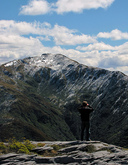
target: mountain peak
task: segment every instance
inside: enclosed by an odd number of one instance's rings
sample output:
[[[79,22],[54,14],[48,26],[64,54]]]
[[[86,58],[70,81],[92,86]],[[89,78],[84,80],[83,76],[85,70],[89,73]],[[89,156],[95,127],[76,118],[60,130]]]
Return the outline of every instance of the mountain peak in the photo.
[[[41,56],[37,56],[32,58],[26,61],[29,62],[30,65],[35,66],[41,68],[41,67],[45,67],[50,68],[57,71],[57,70],[59,71],[65,67],[67,67],[69,64],[78,65],[78,63],[61,54],[42,54]]]

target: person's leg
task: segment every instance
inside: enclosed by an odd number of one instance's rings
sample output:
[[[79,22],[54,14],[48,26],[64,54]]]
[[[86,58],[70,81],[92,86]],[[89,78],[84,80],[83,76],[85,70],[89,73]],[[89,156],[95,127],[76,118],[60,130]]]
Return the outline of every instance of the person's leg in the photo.
[[[81,126],[81,141],[83,141],[84,134],[85,126],[86,125],[84,121],[82,121]]]
[[[90,139],[90,124],[88,120],[86,123],[86,141],[89,141]]]

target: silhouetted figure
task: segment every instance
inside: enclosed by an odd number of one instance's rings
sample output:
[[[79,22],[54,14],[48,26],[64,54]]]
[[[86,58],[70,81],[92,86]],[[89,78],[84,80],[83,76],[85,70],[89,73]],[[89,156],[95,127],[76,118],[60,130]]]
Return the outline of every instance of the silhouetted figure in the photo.
[[[86,102],[88,101],[83,101],[83,103],[79,109],[78,107],[79,112],[81,115],[81,141],[83,141],[84,131],[86,127],[86,140],[89,141],[90,139],[90,126],[89,117],[91,112],[93,112],[93,108]]]

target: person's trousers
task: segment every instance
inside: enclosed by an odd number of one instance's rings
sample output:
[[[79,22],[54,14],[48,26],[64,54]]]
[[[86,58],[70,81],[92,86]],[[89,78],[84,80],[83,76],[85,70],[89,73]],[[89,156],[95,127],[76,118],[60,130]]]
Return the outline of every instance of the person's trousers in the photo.
[[[86,128],[86,141],[89,141],[90,139],[90,125],[89,121],[82,121],[81,126],[81,141],[83,141],[85,128]]]

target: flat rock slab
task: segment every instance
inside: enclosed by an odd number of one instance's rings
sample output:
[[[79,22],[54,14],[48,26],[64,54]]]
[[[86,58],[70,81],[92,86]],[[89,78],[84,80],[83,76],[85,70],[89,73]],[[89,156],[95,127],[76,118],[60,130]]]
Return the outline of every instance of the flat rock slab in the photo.
[[[97,141],[88,141],[90,142],[84,141],[63,141],[65,142],[59,141],[52,142],[48,141],[49,142],[45,141],[41,142],[31,142],[34,144],[41,143],[45,143],[44,147],[38,147],[32,150],[35,154],[29,155],[23,154],[19,154],[11,153],[3,155],[0,155],[0,164],[7,165],[34,165],[39,164],[46,165],[50,164],[59,165],[63,164],[74,165],[120,165],[125,164],[123,165],[128,165],[128,150],[125,150],[120,147]],[[58,153],[54,156],[50,156],[48,157],[43,155],[44,152],[50,152],[54,150],[53,144],[54,145],[63,147],[56,152]]]

